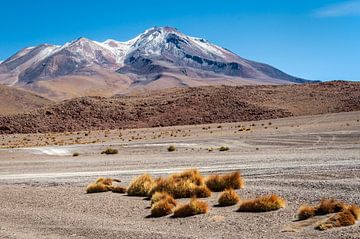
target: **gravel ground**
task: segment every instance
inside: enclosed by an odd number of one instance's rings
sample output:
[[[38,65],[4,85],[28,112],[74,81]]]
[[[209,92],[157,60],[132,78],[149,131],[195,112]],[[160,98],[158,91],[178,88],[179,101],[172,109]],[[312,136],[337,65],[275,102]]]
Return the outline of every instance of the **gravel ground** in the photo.
[[[296,222],[295,217],[297,208],[303,203],[316,203],[323,198],[335,198],[360,205],[360,144],[360,112],[274,120],[268,129],[260,128],[239,136],[233,134],[233,124],[223,124],[217,135],[201,134],[201,126],[184,126],[183,129],[190,129],[193,133],[188,138],[146,140],[128,143],[112,141],[99,144],[67,146],[50,151],[45,151],[41,148],[31,149],[5,149],[0,151],[0,238],[252,238],[360,238],[360,223],[350,227],[333,229],[322,232],[313,229],[317,222],[325,218],[320,217],[306,222]],[[215,207],[219,193],[215,193],[207,200],[211,209],[208,214],[179,219],[169,217],[159,218],[148,218],[150,202],[141,198],[112,193],[104,193],[88,195],[84,193],[86,184],[102,175],[121,178],[126,186],[134,176],[147,172],[157,176],[196,166],[205,175],[216,172],[240,170],[246,181],[246,188],[237,191],[242,198],[249,198],[274,192],[287,200],[287,207],[278,211],[265,213],[244,213],[236,212],[237,206],[223,208]],[[120,154],[111,156],[100,155],[98,152],[110,144],[120,150]],[[231,148],[229,152],[207,152],[206,147],[217,147],[225,144]],[[177,145],[177,151],[172,153],[167,152],[166,147],[171,144]],[[79,157],[71,157],[73,151],[81,152]]]

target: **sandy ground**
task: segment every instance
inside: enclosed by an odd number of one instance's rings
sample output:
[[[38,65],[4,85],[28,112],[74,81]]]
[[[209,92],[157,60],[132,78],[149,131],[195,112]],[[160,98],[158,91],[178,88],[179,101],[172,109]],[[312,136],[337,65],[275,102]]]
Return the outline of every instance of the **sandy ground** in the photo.
[[[360,205],[360,112],[344,113],[253,122],[116,131],[100,131],[84,136],[84,132],[75,135],[92,138],[93,144],[74,144],[74,134],[54,134],[50,137],[69,145],[55,146],[49,142],[44,146],[36,147],[47,135],[19,135],[3,136],[0,141],[3,147],[0,151],[0,238],[335,238],[360,238],[360,230],[359,223],[350,227],[334,229],[323,232],[315,231],[314,227],[320,218],[305,223],[295,221],[296,209],[303,203],[316,203],[322,198],[335,198]],[[209,214],[180,219],[168,217],[160,218],[148,218],[150,202],[140,198],[111,193],[105,193],[88,195],[84,192],[86,184],[100,176],[109,176],[122,179],[126,186],[134,177],[147,171],[156,177],[188,168],[198,168],[205,175],[215,172],[240,170],[246,181],[246,187],[238,192],[243,199],[270,193],[275,193],[285,198],[288,204],[286,208],[278,211],[266,213],[236,213],[237,206],[223,208],[215,207],[218,195],[214,192],[211,198],[206,199],[211,207]],[[119,154],[108,156],[99,153],[107,147],[119,149]],[[227,146],[231,149],[226,152],[220,152],[216,149],[221,146]],[[176,145],[176,152],[167,152],[168,145]],[[10,148],[19,146],[26,137],[26,148]],[[238,131],[243,125],[250,131]],[[71,156],[75,152],[81,153],[78,157]],[[209,147],[214,148],[212,152],[207,151]]]

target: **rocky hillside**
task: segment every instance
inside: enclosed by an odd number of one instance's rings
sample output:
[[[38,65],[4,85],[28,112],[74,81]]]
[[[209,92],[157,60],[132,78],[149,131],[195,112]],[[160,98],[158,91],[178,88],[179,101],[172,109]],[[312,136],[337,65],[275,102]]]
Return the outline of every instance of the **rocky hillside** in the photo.
[[[0,133],[20,133],[57,132],[104,129],[150,127],[223,122],[229,122],[268,119],[283,117],[329,113],[360,110],[360,83],[348,82],[330,82],[317,84],[262,86],[247,86],[237,87],[227,86],[174,89],[158,92],[128,96],[115,96],[110,98],[92,97],[86,97],[70,100],[30,113],[5,117],[0,117]]]

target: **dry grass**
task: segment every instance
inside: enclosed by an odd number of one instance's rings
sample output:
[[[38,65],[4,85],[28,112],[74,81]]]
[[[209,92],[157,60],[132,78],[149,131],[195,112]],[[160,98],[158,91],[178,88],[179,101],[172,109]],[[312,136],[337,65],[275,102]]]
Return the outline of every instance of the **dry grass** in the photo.
[[[330,229],[336,227],[341,227],[353,225],[356,223],[356,219],[355,217],[350,210],[346,209],[346,210],[339,212],[332,216],[324,222],[320,223],[319,225],[315,227],[315,229],[320,230],[325,230]]]
[[[204,183],[204,179],[197,169],[193,169],[191,170],[187,170],[181,173],[173,174],[166,178],[160,178],[155,181],[154,186],[150,192],[150,196],[158,192],[166,192],[175,198],[184,198],[197,197],[201,198],[206,197],[211,197],[211,192]]]
[[[316,214],[319,215],[323,215],[332,213],[336,213],[342,211],[348,207],[348,205],[340,201],[338,201],[334,199],[322,199],[320,203],[316,208]]]
[[[86,191],[86,193],[95,193],[106,192],[110,191],[110,186],[108,185],[106,185],[102,183],[91,183],[87,186]]]
[[[192,199],[191,199],[189,203],[179,206],[174,210],[174,217],[187,217],[199,214],[204,214],[208,212],[208,204],[205,202],[194,198]]]
[[[113,193],[126,193],[127,189],[126,187],[120,186],[111,186],[110,189]]]
[[[226,189],[237,189],[244,188],[244,181],[241,177],[240,172],[236,172],[232,173],[223,175],[212,175],[208,176],[205,182],[205,183],[210,190],[214,192],[218,192],[223,191]]]
[[[324,199],[320,201],[319,205],[315,206],[311,206],[306,204],[301,206],[298,211],[298,219],[300,220],[304,220],[317,215],[323,215],[333,213],[337,213],[349,208],[350,206],[345,203],[342,202],[334,199]]]
[[[342,210],[329,218],[324,222],[320,223],[319,225],[315,227],[315,229],[320,230],[325,230],[330,229],[336,227],[341,227],[354,225],[356,222],[360,217],[360,208],[356,205],[355,204],[351,205],[347,205],[343,203],[336,201],[332,203],[338,205],[345,205]],[[330,204],[330,202],[327,203]]]
[[[285,200],[282,198],[276,195],[272,194],[273,195],[264,196],[249,200],[243,200],[240,202],[240,206],[238,210],[238,211],[243,212],[264,212],[277,210],[285,207],[286,205]]]
[[[173,210],[175,206],[167,201],[168,200],[161,200],[152,205],[151,210],[151,216],[154,217],[160,217],[172,214]]]
[[[193,188],[192,192],[192,196],[198,198],[207,198],[211,196],[211,190],[206,187],[208,186],[204,185],[198,186],[197,185]]]
[[[239,202],[240,198],[236,192],[232,189],[228,189],[221,193],[221,194],[218,200],[219,206],[231,206],[237,204]]]
[[[150,175],[148,174],[144,174],[134,179],[130,185],[127,190],[127,194],[130,196],[144,196],[144,197],[149,195],[150,191],[154,185],[154,181]]]
[[[122,181],[118,179],[108,178],[101,177],[97,179],[96,182],[97,183],[102,183],[106,185],[110,185],[109,186],[113,184],[113,182],[120,182]]]
[[[204,183],[204,178],[201,174],[197,169],[189,169],[177,174],[171,174],[169,178],[174,180],[175,182],[186,181],[191,180],[189,181],[197,185],[203,185]]]
[[[298,218],[299,220],[303,220],[307,219],[316,215],[316,208],[311,206],[307,204],[305,204],[301,206],[298,211]]]
[[[160,201],[166,201],[174,206],[178,205],[177,204],[175,200],[171,195],[166,192],[157,192],[153,195],[152,195],[151,199],[151,203],[152,205]]]

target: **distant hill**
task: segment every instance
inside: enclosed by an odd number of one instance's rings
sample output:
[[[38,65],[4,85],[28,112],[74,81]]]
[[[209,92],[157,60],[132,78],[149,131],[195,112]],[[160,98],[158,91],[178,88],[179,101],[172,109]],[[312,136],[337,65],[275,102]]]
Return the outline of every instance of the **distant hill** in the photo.
[[[262,86],[216,86],[179,89],[173,89],[130,96],[115,96],[110,98],[94,97],[84,97],[65,101],[43,109],[36,110],[32,113],[6,117],[0,117],[0,133],[25,133],[48,132],[58,132],[105,129],[149,127],[212,123],[244,121],[269,119],[293,116],[310,115],[354,111],[360,111],[360,83],[354,82],[342,82],[341,81],[315,84]]]
[[[0,115],[10,115],[19,113],[30,112],[34,110],[42,107],[51,105],[53,102],[49,100],[29,92],[6,86],[0,85]]]

